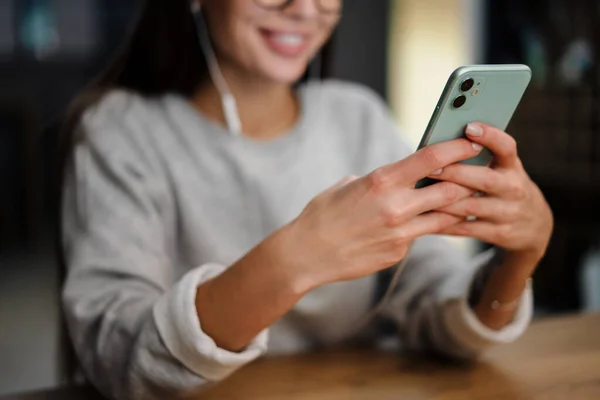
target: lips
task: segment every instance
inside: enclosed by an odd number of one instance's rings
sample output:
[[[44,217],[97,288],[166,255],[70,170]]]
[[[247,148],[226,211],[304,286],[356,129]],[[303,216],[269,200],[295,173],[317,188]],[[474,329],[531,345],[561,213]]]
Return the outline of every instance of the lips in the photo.
[[[309,44],[308,36],[303,34],[292,32],[275,31],[273,30],[261,29],[260,32],[267,45],[272,51],[281,56],[288,57],[297,57],[305,53]]]

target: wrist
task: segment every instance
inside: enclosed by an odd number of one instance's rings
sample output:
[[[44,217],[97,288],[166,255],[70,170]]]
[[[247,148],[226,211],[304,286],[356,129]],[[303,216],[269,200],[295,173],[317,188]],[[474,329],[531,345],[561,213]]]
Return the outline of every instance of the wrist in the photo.
[[[294,306],[313,286],[312,281],[304,274],[298,273],[293,263],[293,254],[288,254],[288,238],[284,232],[276,232],[255,247],[221,274],[199,286],[196,292],[196,309],[204,331],[221,348],[231,351],[241,351],[262,331],[291,310]]]
[[[531,277],[539,263],[543,257],[545,250],[531,249],[533,250],[513,251],[505,251],[498,266],[505,274],[513,279],[517,279],[524,282],[531,278]]]
[[[522,288],[515,291],[509,289],[510,294],[502,290],[492,290],[485,293],[479,301],[472,308],[479,320],[488,327],[495,330],[500,330],[513,321],[514,317],[522,303],[522,299],[527,289],[530,285],[530,279],[528,279]]]
[[[471,303],[471,307],[481,322],[489,328],[499,330],[511,322],[521,302],[522,297],[527,287],[539,258],[535,253],[503,251],[499,249],[495,258],[491,261],[484,280],[481,284],[481,288],[475,301]]]
[[[293,222],[278,230],[261,243],[256,250],[261,253],[265,259],[270,260],[265,265],[270,269],[269,273],[285,288],[291,293],[301,297],[322,284],[318,278],[311,271],[310,265],[304,261],[307,252],[302,249],[303,240],[298,236]]]

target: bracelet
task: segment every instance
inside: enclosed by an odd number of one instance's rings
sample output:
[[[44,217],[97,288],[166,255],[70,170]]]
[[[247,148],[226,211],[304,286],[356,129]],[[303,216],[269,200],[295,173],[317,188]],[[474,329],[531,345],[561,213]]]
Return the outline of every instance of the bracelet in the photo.
[[[490,305],[490,307],[493,311],[510,312],[514,311],[518,306],[520,302],[521,298],[508,302],[501,302],[497,300],[492,301]],[[526,285],[526,289],[531,283],[531,278],[528,278]]]
[[[515,300],[510,302],[504,303],[503,303],[499,301],[495,300],[490,304],[490,308],[495,311],[509,312],[514,311],[517,307],[519,303],[520,300]]]

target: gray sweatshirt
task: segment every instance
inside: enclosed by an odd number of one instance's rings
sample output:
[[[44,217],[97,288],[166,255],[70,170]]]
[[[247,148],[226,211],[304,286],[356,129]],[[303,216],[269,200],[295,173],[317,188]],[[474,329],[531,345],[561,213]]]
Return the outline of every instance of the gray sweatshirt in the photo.
[[[347,175],[364,175],[381,166],[401,159],[412,153],[398,131],[383,101],[366,88],[333,81],[307,84],[299,88],[302,113],[295,127],[279,138],[265,142],[231,136],[225,129],[196,112],[183,98],[171,94],[154,100],[119,91],[111,93],[85,115],[81,125],[87,136],[74,150],[75,169],[70,172],[64,192],[64,247],[69,270],[62,297],[72,339],[87,378],[106,395],[118,399],[150,399],[185,393],[222,379],[262,355],[303,352],[318,346],[333,346],[360,338],[375,341],[382,335],[375,321],[360,333],[351,329],[373,306],[387,275],[325,285],[309,293],[285,316],[259,334],[245,350],[235,354],[219,347],[204,333],[195,308],[196,287],[224,271],[269,234],[295,218],[313,197]],[[433,351],[453,357],[470,358],[492,345],[511,342],[523,334],[532,316],[532,292],[528,286],[513,322],[501,331],[491,331],[480,323],[468,305],[469,293],[478,290],[482,276],[494,266],[491,252],[471,259],[440,236],[418,238],[392,297],[381,312],[380,319],[394,325],[398,341],[409,350]]]

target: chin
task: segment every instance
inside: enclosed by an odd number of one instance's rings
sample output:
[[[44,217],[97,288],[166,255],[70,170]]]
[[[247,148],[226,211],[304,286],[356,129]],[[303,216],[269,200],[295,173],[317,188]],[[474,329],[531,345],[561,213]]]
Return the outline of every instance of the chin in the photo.
[[[269,74],[269,78],[278,83],[285,84],[293,84],[300,80],[304,74],[306,68],[304,68],[298,72],[296,71],[279,71],[276,73]]]
[[[308,66],[307,62],[293,63],[273,63],[262,69],[262,75],[273,82],[289,84],[293,84],[299,80],[304,74]]]

